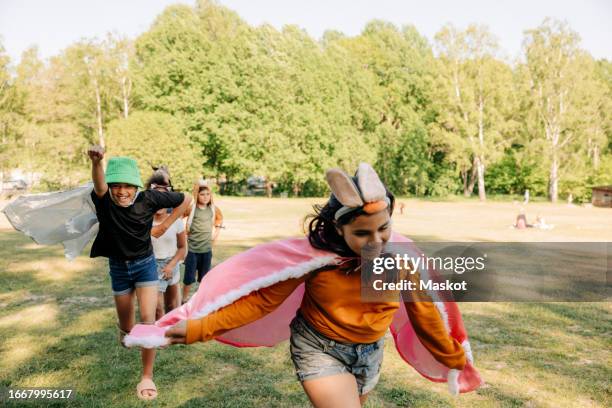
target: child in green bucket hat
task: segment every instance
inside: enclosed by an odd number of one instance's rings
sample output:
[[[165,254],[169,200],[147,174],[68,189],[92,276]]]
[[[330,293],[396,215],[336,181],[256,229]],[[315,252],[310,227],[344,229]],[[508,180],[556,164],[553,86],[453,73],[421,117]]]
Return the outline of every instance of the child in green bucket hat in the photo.
[[[124,207],[132,204],[138,193],[137,188],[142,188],[143,186],[140,176],[140,173],[135,160],[128,157],[114,157],[109,160],[105,175],[105,181],[107,185],[112,186],[112,192],[116,194],[111,194],[111,198],[116,204]]]
[[[128,157],[114,157],[109,160],[105,174],[102,164],[104,149],[100,146],[93,146],[87,151],[92,164],[92,178],[94,186],[91,196],[99,223],[99,230],[91,249],[90,257],[107,257],[109,261],[109,272],[119,323],[120,341],[123,346],[123,337],[131,330],[135,323],[133,303],[134,293],[138,301],[142,323],[154,323],[157,302],[158,280],[157,266],[150,237],[160,237],[190,207],[191,199],[181,193],[150,190],[139,191],[143,186],[136,161]],[[137,387],[137,397],[146,400],[156,399],[157,394],[156,387],[152,380],[155,349],[142,349],[143,372],[141,380]],[[173,208],[172,213],[160,224],[153,227],[153,218],[155,213],[162,208]]]
[[[124,183],[133,185],[141,188],[143,187],[136,161],[134,159],[127,157],[112,157],[109,161],[105,175],[105,180],[107,184],[116,183]]]

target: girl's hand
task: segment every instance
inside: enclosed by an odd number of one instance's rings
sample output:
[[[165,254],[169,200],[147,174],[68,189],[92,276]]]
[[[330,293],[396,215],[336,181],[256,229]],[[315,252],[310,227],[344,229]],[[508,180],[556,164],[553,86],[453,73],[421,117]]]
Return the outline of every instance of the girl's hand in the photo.
[[[169,338],[170,344],[186,344],[186,330],[187,322],[183,321],[173,326],[168,330],[166,331],[165,336]]]
[[[104,148],[99,145],[93,145],[95,146],[91,146],[88,150],[87,153],[90,159],[93,163],[98,163],[104,158],[105,150]]]
[[[174,267],[171,267],[170,263],[168,263],[162,270],[164,280],[168,280],[172,279],[173,271]]]
[[[415,270],[413,265],[412,262],[411,260],[407,268],[401,268],[399,271],[399,276],[400,280],[408,280],[408,279],[412,272],[413,271]]]

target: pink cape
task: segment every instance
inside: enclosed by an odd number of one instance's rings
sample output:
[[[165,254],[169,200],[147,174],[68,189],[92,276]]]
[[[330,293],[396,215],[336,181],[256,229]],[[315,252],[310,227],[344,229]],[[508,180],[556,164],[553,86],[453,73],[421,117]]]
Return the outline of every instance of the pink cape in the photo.
[[[157,347],[168,344],[164,334],[168,328],[183,320],[201,318],[227,305],[252,292],[290,278],[296,278],[323,266],[340,262],[342,258],[331,252],[314,249],[305,238],[294,238],[260,245],[230,258],[216,266],[206,274],[198,290],[186,304],[166,314],[153,325],[136,325],[125,339],[126,346]],[[258,320],[228,332],[216,339],[221,342],[239,347],[273,346],[290,337],[289,325],[301,303],[304,290],[303,283],[273,312]],[[449,369],[438,362],[420,342],[410,321],[402,301],[390,327],[396,347],[401,357],[422,375],[432,381],[446,382]],[[476,390],[482,383],[482,379],[472,364],[471,349],[459,310],[455,302],[434,302],[451,336],[462,344],[469,361],[458,378],[460,393]],[[418,252],[412,241],[398,234],[393,234],[391,242],[409,243]]]

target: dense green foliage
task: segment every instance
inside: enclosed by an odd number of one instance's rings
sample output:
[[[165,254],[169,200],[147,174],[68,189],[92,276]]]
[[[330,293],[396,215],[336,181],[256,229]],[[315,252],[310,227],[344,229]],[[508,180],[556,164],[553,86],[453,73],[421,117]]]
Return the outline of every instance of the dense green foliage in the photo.
[[[117,119],[109,123],[106,140],[108,146],[107,151],[109,155],[114,156],[120,155],[133,157],[139,164],[144,184],[154,168],[166,163],[172,163],[171,173],[173,186],[186,191],[190,191],[194,176],[200,172],[200,160],[196,150],[183,130],[184,126],[181,122],[171,115],[163,112],[153,112],[137,111],[125,119]]]
[[[359,36],[351,37],[330,30],[317,42],[296,26],[285,26],[281,32],[267,25],[252,27],[240,19],[235,13],[208,0],[200,0],[194,7],[179,5],[168,7],[144,34],[132,41],[113,37],[76,43],[48,61],[40,61],[34,48],[27,51],[14,69],[0,47],[0,174],[14,168],[42,174],[41,189],[73,186],[88,178],[88,163],[84,153],[87,144],[102,143],[111,154],[133,155],[147,172],[149,164],[167,164],[182,188],[197,176],[226,177],[229,182],[240,182],[252,175],[267,177],[282,191],[306,195],[325,194],[324,169],[337,166],[352,172],[360,161],[371,161],[391,190],[400,195],[435,196],[478,193],[482,200],[488,193],[521,194],[526,189],[554,200],[571,195],[577,200],[588,200],[593,184],[612,184],[612,126],[612,62],[595,60],[579,47],[579,38],[567,25],[549,20],[526,32],[522,57],[512,65],[502,59],[496,39],[485,27],[472,25],[463,30],[444,25],[431,44],[410,25],[400,28],[383,21],[370,21]]]

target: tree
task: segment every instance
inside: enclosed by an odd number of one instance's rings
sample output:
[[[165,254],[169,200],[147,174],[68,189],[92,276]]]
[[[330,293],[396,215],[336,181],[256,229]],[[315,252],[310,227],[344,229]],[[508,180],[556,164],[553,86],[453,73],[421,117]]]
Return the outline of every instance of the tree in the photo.
[[[119,117],[124,117],[122,108],[126,105],[121,88],[120,75],[126,76],[125,53],[122,47],[128,47],[109,36],[106,41],[84,40],[70,46],[59,55],[52,57],[46,65],[38,57],[36,48],[25,51],[17,70],[15,85],[22,101],[24,122],[21,127],[20,145],[21,149],[20,167],[31,172],[43,172],[43,183],[49,188],[69,187],[88,179],[87,163],[83,153],[88,145],[95,143],[105,144],[105,130],[109,121]],[[50,156],[56,160],[47,160]]]
[[[559,193],[560,170],[569,165],[577,147],[586,141],[585,132],[581,130],[583,123],[584,115],[592,104],[587,90],[592,89],[593,79],[589,72],[589,59],[579,47],[579,36],[564,23],[547,19],[538,28],[526,31],[523,45],[525,56],[525,73],[527,86],[530,92],[530,118],[538,132],[537,136],[546,140],[546,148],[543,153],[549,164],[548,198],[553,202],[557,201]]]
[[[321,174],[332,166],[352,172],[360,161],[371,161],[389,188],[397,194],[442,196],[462,190],[469,196],[477,184],[480,199],[484,201],[488,189],[495,193],[516,193],[525,188],[541,194],[548,178],[548,194],[586,197],[590,184],[605,180],[610,163],[612,87],[610,62],[596,61],[577,47],[577,36],[563,24],[549,21],[526,33],[524,61],[511,65],[499,58],[496,40],[485,27],[473,25],[462,31],[448,24],[436,36],[436,55],[428,41],[411,26],[399,27],[384,21],[371,21],[357,37],[329,30],[318,42],[297,26],[286,26],[280,31],[268,25],[251,27],[232,11],[211,0],[198,0],[194,6],[170,5],[135,42],[116,36],[81,40],[43,63],[34,49],[25,52],[13,78],[6,56],[0,51],[0,119],[2,171],[17,163],[28,172],[43,172],[45,188],[68,187],[90,178],[83,150],[91,143],[105,144],[111,153],[129,152],[145,164],[142,171],[148,173],[148,163],[163,161],[176,171],[176,182],[182,185],[195,174],[222,175],[232,184],[256,174],[295,194],[324,194],[328,190]],[[156,136],[159,145],[178,150],[176,158],[154,150],[154,158],[136,149],[145,144],[146,131]],[[167,127],[172,139],[154,126]]]
[[[441,84],[439,134],[451,152],[450,156],[459,166],[464,188],[464,195],[469,196],[477,179],[480,201],[486,200],[485,177],[486,166],[499,160],[505,147],[509,146],[512,127],[513,98],[512,91],[512,72],[506,64],[496,59],[498,48],[497,41],[486,27],[471,25],[464,31],[460,31],[451,25],[446,25],[436,36],[436,43],[438,50],[441,68],[440,82]]]
[[[10,65],[10,58],[6,54],[2,43],[0,43],[0,194],[2,191],[5,173],[16,165],[19,160],[19,153],[18,144],[21,137],[21,128],[23,120],[22,111],[22,101],[11,74]]]
[[[129,115],[130,108],[133,104],[132,97],[132,85],[133,87],[132,74],[129,65],[130,60],[133,60],[134,49],[133,42],[125,38],[116,38],[109,35],[107,39],[108,46],[109,59],[112,64],[114,71],[114,78],[120,85],[120,94],[114,96],[120,105],[123,117],[127,119]]]
[[[299,193],[305,183],[317,186],[323,186],[322,174],[324,169],[338,164],[354,167],[360,157],[367,157],[370,150],[362,131],[355,129],[357,110],[352,110],[352,90],[347,84],[359,84],[364,78],[358,73],[355,80],[351,76],[356,70],[349,65],[356,61],[340,46],[323,47],[298,28],[289,26],[280,32],[269,26],[252,29],[234,13],[211,2],[199,1],[195,8],[177,6],[169,8],[160,16],[151,29],[136,41],[134,90],[141,108],[162,111],[182,116],[190,139],[200,148],[207,172],[227,175],[229,180],[244,179],[252,174],[264,175]]]
[[[109,123],[107,132],[108,156],[128,156],[137,160],[141,173],[144,182],[152,172],[152,166],[167,165],[170,171],[174,186],[184,191],[190,191],[194,179],[202,175],[202,166],[196,150],[191,144],[184,130],[184,126],[178,118],[166,113],[135,111],[126,119],[117,119]]]
[[[588,110],[586,121],[588,125],[587,155],[591,161],[593,167],[596,172],[599,169],[602,156],[606,153],[610,154],[612,146],[612,62],[605,60],[593,62],[595,80],[590,82],[593,86],[588,92],[591,96],[591,103]]]
[[[149,31],[135,41],[135,59],[132,65],[134,72],[134,93],[142,108],[182,115],[189,137],[199,147],[206,165],[205,170],[228,174],[228,179],[245,174],[245,168],[252,164],[248,159],[241,161],[245,151],[244,137],[241,133],[241,124],[250,116],[249,112],[237,108],[237,103],[243,94],[240,75],[235,75],[242,67],[238,57],[240,49],[238,43],[242,42],[244,37],[243,31],[249,28],[235,13],[207,1],[200,1],[195,8],[180,5],[168,7],[158,18]]]
[[[106,146],[104,131],[107,123],[117,117],[128,118],[132,83],[128,68],[128,62],[132,52],[132,44],[127,40],[108,35],[105,40],[99,41],[95,39],[82,41],[69,48],[66,52],[66,62],[71,65],[71,69],[79,80],[80,84],[84,86],[85,100],[90,102],[95,113],[97,141],[101,146]]]
[[[381,177],[396,194],[411,194],[424,195],[435,182],[430,175],[434,152],[429,142],[428,125],[433,117],[431,113],[431,86],[434,75],[434,61],[430,46],[424,38],[411,26],[404,27],[400,30],[392,24],[381,21],[373,21],[367,24],[360,36],[353,38],[340,40],[355,57],[359,63],[373,78],[374,84],[365,98],[366,102],[360,102],[369,138],[374,141],[372,150],[376,153],[375,166]]]

